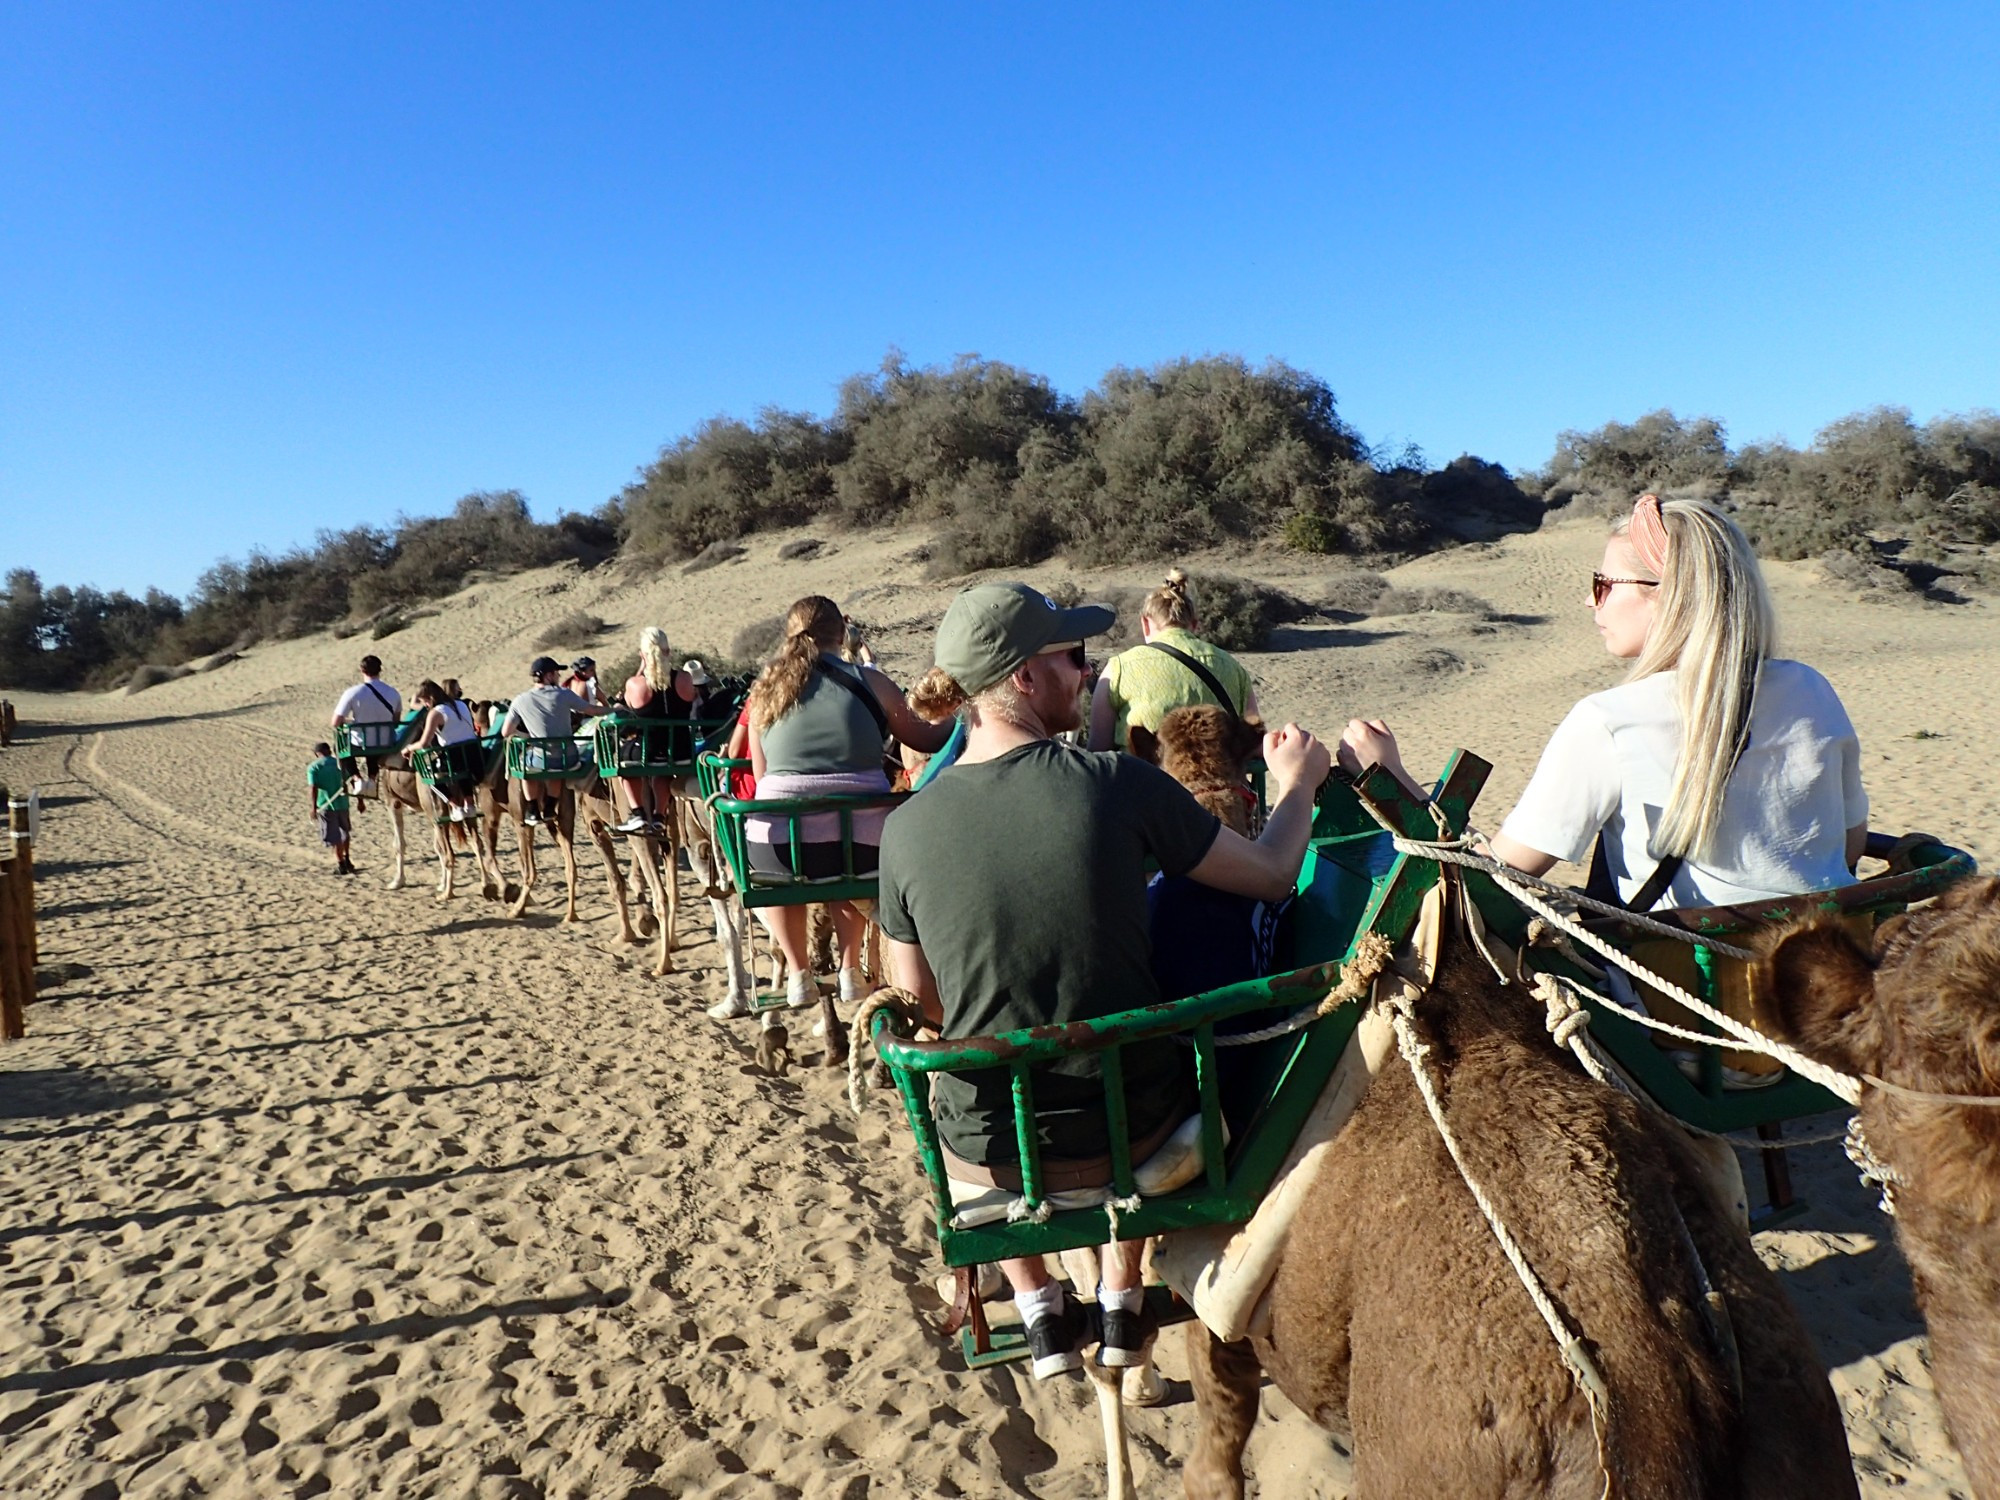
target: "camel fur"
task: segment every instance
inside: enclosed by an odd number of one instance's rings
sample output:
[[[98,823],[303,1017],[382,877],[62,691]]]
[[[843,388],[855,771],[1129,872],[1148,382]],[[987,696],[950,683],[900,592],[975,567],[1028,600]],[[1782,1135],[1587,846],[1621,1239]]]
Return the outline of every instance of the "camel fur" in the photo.
[[[1858,1076],[1871,1074],[1907,1089],[1953,1095],[2000,1096],[2000,880],[1983,878],[1957,883],[1930,905],[1884,921],[1867,948],[1833,916],[1815,917],[1772,938],[1759,965],[1757,992],[1765,1001],[1768,1028],[1821,1062]],[[1879,1088],[1868,1088],[1858,1110],[1870,1149],[1897,1174],[1893,1190],[1897,1234],[1928,1326],[1932,1367],[1940,1404],[1978,1500],[2000,1500],[2000,1108],[1909,1100]]]
[[[1543,1496],[1598,1500],[1608,1471],[1612,1496],[1654,1500],[1733,1496],[1809,1500],[1857,1494],[1839,1411],[1819,1359],[1797,1315],[1703,1176],[1681,1135],[1627,1095],[1593,1081],[1547,1041],[1540,1012],[1451,937],[1435,987],[1417,1004],[1416,1021],[1434,1045],[1446,1115],[1470,1166],[1604,1376],[1611,1396],[1602,1467],[1589,1408],[1446,1151],[1407,1068],[1392,1066],[1377,1078],[1327,1159],[1293,1227],[1270,1291],[1270,1335],[1226,1346],[1190,1323],[1187,1347],[1200,1413],[1197,1449],[1185,1468],[1186,1492],[1199,1500],[1243,1494],[1241,1456],[1256,1410],[1260,1366],[1299,1408],[1351,1441],[1357,1495]],[[1703,1271],[1725,1301],[1727,1321],[1704,1315]]]
[[[1547,1038],[1542,1007],[1499,979],[1459,933],[1447,933],[1435,984],[1416,1004],[1414,1022],[1430,1042],[1446,1119],[1481,1184],[1602,1374],[1610,1393],[1602,1447],[1589,1405],[1448,1152],[1407,1067],[1394,1061],[1376,1078],[1327,1154],[1293,1222],[1267,1294],[1268,1334],[1227,1344],[1193,1321],[1185,1344],[1197,1402],[1197,1444],[1182,1473],[1192,1500],[1241,1500],[1244,1455],[1265,1371],[1304,1413],[1346,1437],[1354,1455],[1355,1495],[1595,1500],[1606,1491],[1619,1500],[1820,1500],[1857,1494],[1837,1402],[1804,1328],[1726,1206],[1709,1188],[1685,1137],[1626,1094],[1596,1083]],[[1239,832],[1250,826],[1244,763],[1261,745],[1261,732],[1215,706],[1176,708],[1153,736],[1135,728],[1132,749],[1157,761]],[[1722,1294],[1726,1315],[1705,1301],[1705,1284]]]

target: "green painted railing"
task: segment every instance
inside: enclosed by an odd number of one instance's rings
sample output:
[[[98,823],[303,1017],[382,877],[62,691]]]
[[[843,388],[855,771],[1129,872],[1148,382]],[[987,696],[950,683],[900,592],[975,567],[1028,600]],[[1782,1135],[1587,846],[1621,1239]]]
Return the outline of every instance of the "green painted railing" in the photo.
[[[423,715],[410,715],[397,722],[343,723],[335,730],[335,750],[338,755],[350,758],[388,756],[399,752],[417,732]]]
[[[725,794],[730,772],[749,768],[749,762],[706,752],[698,760],[699,782],[712,813],[716,839],[741,901],[748,907],[795,905],[842,900],[873,900],[880,888],[876,873],[857,871],[852,819],[860,812],[899,806],[910,794],[894,793],[790,799],[738,799]],[[750,869],[746,821],[754,815],[784,823],[789,833],[779,846],[787,849],[794,869],[802,863],[802,821],[811,815],[836,814],[842,857],[842,872],[826,878],[775,875]]]
[[[1245,1046],[1218,1047],[1216,1025],[1249,1013],[1317,1005],[1334,986],[1367,930],[1399,943],[1414,927],[1424,896],[1440,877],[1438,864],[1397,853],[1387,833],[1360,807],[1355,789],[1335,780],[1322,790],[1319,820],[1331,831],[1315,840],[1298,882],[1298,951],[1335,955],[1282,974],[1174,1002],[992,1036],[923,1042],[900,1032],[886,1012],[875,1021],[875,1044],[898,1087],[930,1183],[940,1243],[947,1263],[956,1266],[1104,1243],[1113,1225],[1104,1205],[1064,1209],[1046,1205],[1033,1084],[1035,1066],[1079,1053],[1099,1054],[1105,1081],[1105,1115],[1111,1158],[1110,1196],[1130,1199],[1134,1185],[1121,1050],[1136,1042],[1179,1035],[1191,1045],[1204,1167],[1200,1180],[1116,1214],[1118,1237],[1134,1238],[1197,1225],[1247,1220],[1274,1177],[1359,1021],[1360,1002],[1345,1004],[1288,1035]],[[1012,1100],[1024,1218],[1012,1223],[955,1225],[945,1160],[930,1103],[929,1074],[978,1072],[1007,1069]],[[1434,795],[1451,832],[1462,830],[1490,767],[1462,751],[1453,758]],[[1434,836],[1438,824],[1389,777],[1375,772],[1359,788],[1406,835]],[[1224,1088],[1251,1099],[1233,1143],[1225,1148],[1222,1129]]]
[[[596,775],[596,766],[588,747],[572,737],[548,737],[511,736],[506,739],[506,776],[511,779],[526,781],[570,780],[585,775]]]
[[[696,775],[701,747],[710,737],[734,724],[734,718],[663,720],[619,712],[599,717],[595,722],[593,746],[598,773],[607,779],[620,776],[685,778]]]

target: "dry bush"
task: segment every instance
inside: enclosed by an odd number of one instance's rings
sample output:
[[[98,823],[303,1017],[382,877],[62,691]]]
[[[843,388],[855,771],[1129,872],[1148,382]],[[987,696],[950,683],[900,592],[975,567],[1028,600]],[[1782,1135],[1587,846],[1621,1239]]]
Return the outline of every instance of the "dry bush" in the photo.
[[[731,640],[727,654],[732,659],[761,663],[775,654],[784,639],[784,617],[772,616],[751,623],[741,628]]]
[[[125,686],[125,694],[130,695],[138,693],[165,682],[172,681],[191,675],[192,669],[184,665],[172,665],[145,664],[133,671]]]
[[[1450,613],[1484,617],[1493,614],[1492,607],[1487,601],[1459,590],[1440,587],[1405,588],[1390,586],[1378,595],[1368,613],[1377,616],[1423,613]]]
[[[796,539],[781,546],[776,553],[777,559],[781,561],[803,560],[819,556],[826,546],[820,539],[808,537]]]
[[[580,610],[574,610],[560,618],[544,629],[533,643],[537,650],[554,649],[588,642],[607,630],[607,623],[595,614]]]
[[[716,541],[708,544],[681,569],[683,576],[695,574],[744,555],[747,549],[731,541]]]

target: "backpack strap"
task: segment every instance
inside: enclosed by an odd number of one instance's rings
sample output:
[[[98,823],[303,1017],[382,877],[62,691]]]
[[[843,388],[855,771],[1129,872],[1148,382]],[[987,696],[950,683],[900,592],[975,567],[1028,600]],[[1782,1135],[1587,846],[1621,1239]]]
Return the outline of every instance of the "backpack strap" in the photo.
[[[1595,847],[1585,887],[1586,894],[1634,913],[1643,914],[1652,911],[1685,864],[1684,857],[1677,854],[1664,857],[1629,900],[1619,898],[1615,881],[1610,876],[1603,837],[1600,833]]]
[[[885,743],[892,737],[886,714],[859,670],[836,669],[822,659],[815,661],[814,670],[820,672],[855,696],[866,709]]]
[[[386,711],[390,713],[392,723],[398,718],[398,710],[392,706],[373,681],[364,680],[364,684]]]
[[[1174,647],[1157,640],[1148,640],[1143,645],[1167,655],[1192,672],[1225,710],[1234,718],[1241,719],[1241,713],[1213,674],[1194,657]]]

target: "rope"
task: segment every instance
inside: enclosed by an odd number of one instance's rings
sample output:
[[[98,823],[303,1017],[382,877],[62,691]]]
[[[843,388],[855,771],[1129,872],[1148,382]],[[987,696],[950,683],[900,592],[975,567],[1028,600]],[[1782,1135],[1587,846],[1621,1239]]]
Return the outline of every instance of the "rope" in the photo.
[[[1137,1211],[1144,1205],[1140,1196],[1137,1192],[1125,1198],[1112,1197],[1107,1199],[1104,1205],[1108,1227],[1109,1242],[1116,1242],[1121,1238],[1120,1215]]]
[[[1880,1161],[1875,1155],[1862,1130],[1861,1121],[1858,1115],[1851,1120],[1844,1142],[1845,1154],[1858,1171],[1862,1184],[1879,1188],[1879,1206],[1884,1214],[1891,1217],[1897,1215],[1893,1192],[1896,1186],[1907,1182],[1907,1178],[1893,1167]]]
[[[850,1025],[850,1043],[848,1055],[848,1098],[854,1114],[860,1116],[866,1113],[866,1068],[862,1056],[872,1040],[872,1027],[875,1016],[885,1011],[913,1029],[923,1021],[921,1003],[914,994],[904,989],[893,987],[881,987],[862,1000]]]
[[[1852,1105],[1859,1103],[1863,1081],[1825,1065],[1739,1021],[1650,970],[1535,895],[1530,885],[1563,891],[1492,859],[1467,853],[1463,849],[1392,836],[1399,851],[1440,862],[1483,870],[1521,905],[1614,964],[1715,1025],[1746,1048],[1770,1056]],[[1756,955],[1669,925],[1622,912],[1637,924],[1667,936],[1732,957],[1748,959]],[[1713,1046],[1716,1037],[1660,1021],[1642,1012],[1613,1004],[1620,1015],[1657,1032]],[[1578,900],[1596,907],[1606,906],[1577,896]]]
[[[1419,1034],[1413,1015],[1413,1002],[1406,996],[1393,1004],[1390,1017],[1400,1050],[1436,1129],[1495,1240],[1555,1341],[1564,1364],[1588,1403],[1605,1483],[1602,1493],[1606,1500],[1613,1494],[1606,1445],[1610,1417],[1608,1389],[1578,1334],[1572,1331],[1496,1208],[1474,1176],[1449,1125],[1428,1064],[1432,1046]]]

